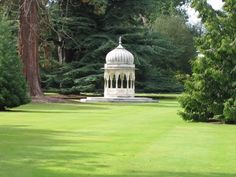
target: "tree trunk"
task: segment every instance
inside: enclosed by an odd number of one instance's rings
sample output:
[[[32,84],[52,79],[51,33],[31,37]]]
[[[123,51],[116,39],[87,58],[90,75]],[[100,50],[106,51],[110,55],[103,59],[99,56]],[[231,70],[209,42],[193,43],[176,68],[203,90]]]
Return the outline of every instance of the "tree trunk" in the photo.
[[[38,27],[38,13],[37,0],[20,0],[20,21],[19,42],[19,50],[21,59],[23,63],[23,70],[29,87],[30,95],[33,96],[41,96],[44,94],[43,93],[40,86],[39,67],[38,61],[39,57],[38,48],[38,40],[39,36]]]

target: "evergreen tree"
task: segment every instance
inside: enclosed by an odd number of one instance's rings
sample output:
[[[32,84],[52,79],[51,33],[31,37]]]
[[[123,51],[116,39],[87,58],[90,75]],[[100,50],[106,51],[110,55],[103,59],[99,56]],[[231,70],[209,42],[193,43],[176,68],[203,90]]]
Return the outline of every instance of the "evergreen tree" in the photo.
[[[6,108],[10,108],[25,104],[29,102],[29,98],[27,94],[27,88],[26,84],[25,79],[22,72],[22,64],[21,66],[20,60],[17,53],[16,45],[16,41],[12,34],[12,30],[10,27],[9,23],[4,20],[0,20],[0,110],[5,110]]]
[[[148,0],[120,0],[98,1],[104,5],[95,4],[98,0],[79,1],[73,0],[70,1],[62,0],[57,3],[53,3],[49,6],[54,28],[55,29],[49,37],[57,47],[59,52],[55,53],[54,58],[59,59],[59,63],[64,65],[54,68],[43,68],[42,80],[44,89],[56,88],[60,87],[64,92],[73,93],[78,93],[81,91],[86,91],[88,92],[102,90],[103,71],[101,69],[105,61],[105,57],[108,52],[117,46],[117,40],[119,36],[123,36],[123,45],[135,55],[135,63],[137,67],[137,88],[141,91],[157,92],[160,91],[181,91],[182,87],[173,80],[173,71],[175,67],[175,63],[181,52],[170,40],[164,37],[157,32],[150,30],[150,23],[158,8],[165,6],[170,6],[172,1]],[[150,76],[149,70],[151,69],[156,72]],[[179,4],[182,0],[178,0],[175,5]],[[153,78],[156,81],[154,85]]]
[[[236,123],[236,58],[235,60],[236,52],[236,0],[225,0],[224,3],[223,11],[216,11],[208,4],[206,0],[198,1],[199,0],[194,0],[192,4],[195,9],[198,10],[206,29],[206,33],[202,37],[198,39],[197,44],[198,49],[201,55],[193,62],[193,74],[186,83],[186,92],[180,100],[181,105],[184,109],[184,111],[180,113],[185,120],[202,121],[208,121],[211,119],[217,119],[227,123]]]

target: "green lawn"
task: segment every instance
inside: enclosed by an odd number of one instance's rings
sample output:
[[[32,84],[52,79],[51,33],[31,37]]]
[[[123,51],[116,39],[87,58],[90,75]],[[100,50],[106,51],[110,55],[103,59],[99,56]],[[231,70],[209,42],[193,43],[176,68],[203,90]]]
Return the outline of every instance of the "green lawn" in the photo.
[[[31,104],[20,107],[9,112],[0,113],[0,177],[152,177],[236,177],[236,127],[232,125],[228,125],[197,123],[188,123],[181,120],[176,112],[180,109],[176,100],[172,99],[170,100],[162,100],[158,103],[136,104],[37,104]]]

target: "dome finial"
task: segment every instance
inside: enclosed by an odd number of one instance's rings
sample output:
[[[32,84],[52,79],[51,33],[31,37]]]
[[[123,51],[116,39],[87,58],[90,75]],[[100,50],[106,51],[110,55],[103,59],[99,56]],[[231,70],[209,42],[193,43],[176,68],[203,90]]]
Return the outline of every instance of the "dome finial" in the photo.
[[[122,37],[120,35],[119,40],[119,46],[118,44],[117,48],[123,49],[122,42]]]
[[[122,42],[122,37],[120,35],[119,39],[119,43],[121,46]]]

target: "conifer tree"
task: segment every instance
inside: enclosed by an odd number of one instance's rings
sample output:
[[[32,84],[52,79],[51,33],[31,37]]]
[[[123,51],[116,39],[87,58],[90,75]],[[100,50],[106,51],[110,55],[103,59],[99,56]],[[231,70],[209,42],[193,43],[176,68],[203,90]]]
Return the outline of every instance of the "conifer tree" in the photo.
[[[23,75],[23,72],[21,63],[17,53],[16,45],[16,41],[12,34],[11,29],[8,23],[4,20],[0,20],[0,110],[5,110],[6,108],[10,108],[25,104],[29,102],[29,98],[27,92],[27,88],[25,79]]]

